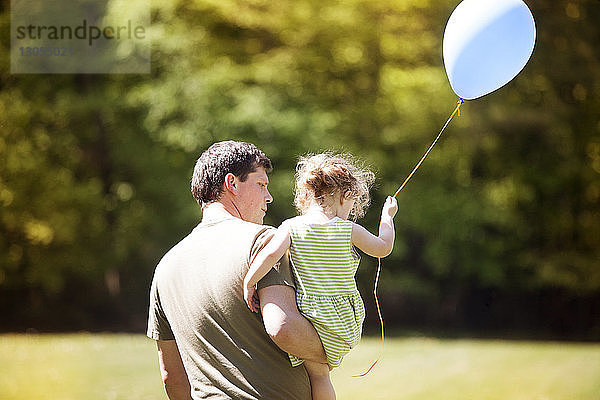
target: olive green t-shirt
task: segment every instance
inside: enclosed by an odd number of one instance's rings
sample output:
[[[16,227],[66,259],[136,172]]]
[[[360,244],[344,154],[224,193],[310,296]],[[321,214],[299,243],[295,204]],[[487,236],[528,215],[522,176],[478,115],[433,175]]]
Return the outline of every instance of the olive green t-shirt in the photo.
[[[269,228],[232,217],[209,220],[204,219],[193,231],[166,254],[156,268],[151,289],[147,336],[156,340],[176,340],[191,386],[193,399],[310,399],[310,384],[304,367],[292,368],[287,355],[274,344],[266,333],[259,315],[251,312],[243,301],[242,283],[252,258],[263,246],[270,235]],[[259,283],[261,287],[280,284],[294,286],[286,256],[280,263]]]

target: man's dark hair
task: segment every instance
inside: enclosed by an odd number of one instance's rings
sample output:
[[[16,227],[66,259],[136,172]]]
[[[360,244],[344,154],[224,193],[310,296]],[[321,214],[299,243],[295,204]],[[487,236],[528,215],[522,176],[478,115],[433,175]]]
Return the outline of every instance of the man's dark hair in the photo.
[[[240,179],[243,183],[250,173],[256,171],[257,168],[262,167],[269,173],[272,169],[272,164],[269,158],[253,144],[243,142],[231,141],[224,141],[213,144],[201,154],[196,163],[191,182],[191,191],[198,204],[203,205],[218,200],[222,193],[226,174],[231,173]]]

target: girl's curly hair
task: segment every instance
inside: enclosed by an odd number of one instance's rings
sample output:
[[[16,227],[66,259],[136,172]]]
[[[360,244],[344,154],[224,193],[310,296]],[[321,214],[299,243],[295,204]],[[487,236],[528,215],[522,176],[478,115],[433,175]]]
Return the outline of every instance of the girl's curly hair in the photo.
[[[369,190],[375,180],[375,175],[360,162],[351,155],[327,152],[318,154],[310,154],[300,157],[296,167],[295,197],[294,203],[301,215],[307,211],[313,201],[323,206],[331,206],[334,196],[338,193],[346,198],[356,200],[350,215],[355,219],[361,218],[365,213],[370,201]]]

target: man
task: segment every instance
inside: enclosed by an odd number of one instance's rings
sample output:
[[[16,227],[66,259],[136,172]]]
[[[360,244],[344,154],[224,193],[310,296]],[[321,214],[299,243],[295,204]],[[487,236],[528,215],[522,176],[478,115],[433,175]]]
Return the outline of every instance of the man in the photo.
[[[305,359],[326,363],[326,358],[321,343],[312,325],[298,313],[287,256],[257,285],[263,321],[250,311],[243,300],[242,281],[252,259],[273,235],[262,224],[269,203],[273,200],[267,188],[271,162],[258,148],[248,143],[228,141],[214,144],[199,157],[192,178],[192,193],[204,211],[202,221],[193,231],[166,254],[156,268],[150,295],[150,306],[147,336],[157,340],[160,370],[169,399],[310,399],[310,385],[304,367],[291,368],[287,355],[281,349]]]

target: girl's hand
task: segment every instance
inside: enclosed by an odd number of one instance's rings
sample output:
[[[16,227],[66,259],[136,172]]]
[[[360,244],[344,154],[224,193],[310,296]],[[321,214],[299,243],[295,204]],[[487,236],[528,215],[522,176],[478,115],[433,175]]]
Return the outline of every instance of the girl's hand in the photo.
[[[383,206],[382,213],[382,217],[386,217],[393,218],[397,212],[398,210],[398,206],[396,198],[392,197],[393,196],[388,196]]]
[[[256,292],[256,288],[253,286],[248,287],[245,283],[244,285],[244,299],[249,308],[252,312],[258,313],[259,311],[260,303]]]

